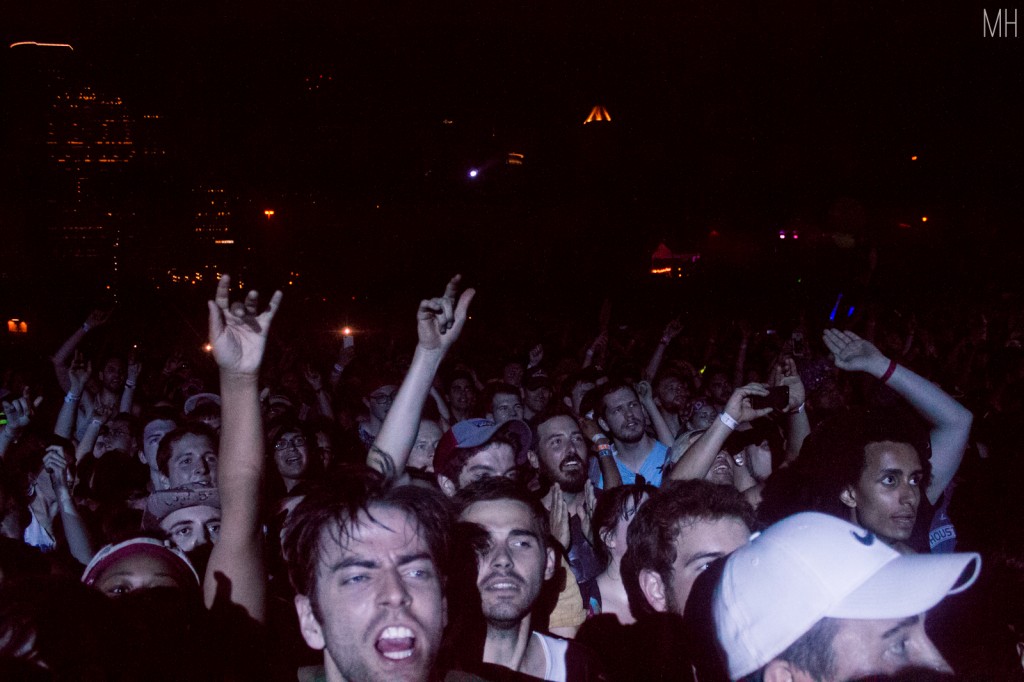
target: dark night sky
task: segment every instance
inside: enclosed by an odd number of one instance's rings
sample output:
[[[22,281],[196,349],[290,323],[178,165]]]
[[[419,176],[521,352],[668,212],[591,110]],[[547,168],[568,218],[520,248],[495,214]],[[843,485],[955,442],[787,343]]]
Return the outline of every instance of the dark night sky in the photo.
[[[168,135],[179,161],[198,176],[233,176],[262,192],[301,192],[308,188],[353,199],[399,200],[423,173],[438,146],[440,119],[456,120],[466,165],[486,156],[490,139],[533,152],[540,196],[573,169],[582,120],[593,104],[604,103],[614,116],[622,178],[616,190],[652,224],[678,212],[704,220],[737,209],[746,220],[761,213],[784,218],[810,211],[821,216],[839,196],[887,207],[907,199],[924,204],[957,201],[1015,208],[1019,200],[1024,99],[1024,42],[982,38],[980,2],[666,2],[440,3],[214,2],[55,2],[8,0],[0,12],[0,30],[6,39],[68,40],[93,68],[96,80],[124,95],[136,111],[157,110],[168,118]],[[315,99],[304,92],[304,78],[322,73],[333,77],[331,95]],[[929,162],[909,170],[911,153]],[[334,139],[326,144],[319,133],[326,125]]]

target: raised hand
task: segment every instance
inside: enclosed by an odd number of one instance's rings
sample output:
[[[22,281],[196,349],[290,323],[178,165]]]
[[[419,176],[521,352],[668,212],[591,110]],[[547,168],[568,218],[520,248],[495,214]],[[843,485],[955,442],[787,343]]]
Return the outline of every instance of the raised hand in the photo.
[[[563,549],[568,549],[571,540],[568,508],[565,501],[558,483],[552,485],[547,494],[542,498],[542,502],[549,513],[551,535],[557,540]]]
[[[581,431],[586,437],[592,441],[596,436],[606,436],[596,421],[596,420],[584,416],[578,420]]]
[[[595,339],[588,350],[588,354],[595,355],[599,355],[603,354],[608,344],[609,337],[607,331],[602,331]]]
[[[76,353],[76,356],[69,369],[70,391],[81,398],[84,388],[92,372],[91,362],[86,362],[80,353]]]
[[[529,361],[528,366],[531,368],[537,366],[542,362],[544,355],[544,345],[539,343],[529,350]]]
[[[422,300],[417,311],[417,329],[419,344],[422,349],[446,352],[458,338],[467,319],[469,305],[475,294],[475,289],[467,289],[458,295],[458,286],[461,280],[461,275],[455,275],[448,283],[444,294],[440,297]]]
[[[886,371],[889,361],[874,344],[860,337],[852,332],[833,329],[826,329],[823,334],[823,339],[826,346],[833,355],[836,366],[847,371],[862,371],[880,375]]]
[[[105,405],[97,400],[93,404],[93,408],[89,418],[91,421],[95,421],[101,424],[106,423],[114,413],[114,409]]]
[[[281,291],[275,291],[265,311],[259,313],[259,299],[257,291],[250,291],[243,301],[229,302],[230,276],[224,275],[218,284],[215,300],[208,301],[210,337],[214,358],[223,372],[242,375],[257,375],[261,364],[270,325],[283,297]]]
[[[306,364],[303,369],[304,378],[313,390],[316,392],[323,390],[323,379],[321,374],[310,364]]]
[[[785,355],[773,368],[770,382],[771,386],[789,386],[789,401],[786,408],[787,412],[797,408],[806,401],[806,391],[793,358]]]
[[[70,481],[67,458],[61,445],[51,445],[46,448],[43,460],[43,466],[50,476],[54,490],[58,492],[69,487]]]
[[[593,544],[592,529],[592,518],[597,502],[595,489],[593,483],[589,479],[585,482],[583,503],[579,507],[579,515],[583,531],[589,541]]]
[[[87,318],[85,322],[85,326],[90,329],[100,326],[108,321],[113,310],[108,310],[94,309]]]
[[[662,342],[669,343],[682,332],[683,328],[682,321],[678,318],[673,318],[666,326],[662,335]]]
[[[768,388],[764,384],[756,383],[751,383],[736,389],[727,401],[724,412],[737,422],[748,422],[771,413],[772,407],[755,409],[751,406],[750,397],[755,395],[762,396],[768,396]]]
[[[634,385],[636,392],[642,403],[646,404],[653,401],[653,390],[649,381],[638,381]]]
[[[30,396],[30,391],[28,387],[24,387],[22,397],[9,401],[3,401],[2,406],[7,419],[7,428],[13,433],[19,432],[30,424],[35,408],[39,406],[43,400],[42,396],[38,396],[33,400]]]
[[[126,374],[126,386],[131,387],[135,387],[141,372],[142,366],[138,358],[134,348],[129,354],[128,364]]]

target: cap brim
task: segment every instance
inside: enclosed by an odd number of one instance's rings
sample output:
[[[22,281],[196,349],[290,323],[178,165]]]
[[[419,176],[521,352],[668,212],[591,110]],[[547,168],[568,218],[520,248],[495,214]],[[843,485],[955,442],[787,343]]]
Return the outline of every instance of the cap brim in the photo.
[[[500,425],[498,428],[506,427],[517,436],[520,442],[520,446],[516,453],[516,461],[518,465],[522,465],[526,460],[528,451],[532,445],[532,430],[526,422],[518,419],[512,419]]]
[[[975,553],[902,555],[889,563],[824,615],[834,618],[861,619],[882,619],[905,618],[925,612],[941,601],[945,596],[965,590],[975,582],[980,571],[981,557]],[[970,572],[964,580],[960,579],[970,567]]]

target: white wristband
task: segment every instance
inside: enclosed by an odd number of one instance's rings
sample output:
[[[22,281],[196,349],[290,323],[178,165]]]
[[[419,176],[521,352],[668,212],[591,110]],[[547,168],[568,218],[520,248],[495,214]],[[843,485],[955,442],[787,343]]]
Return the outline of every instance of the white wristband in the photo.
[[[735,430],[739,423],[724,411],[719,415],[719,419],[725,426],[731,430]]]
[[[73,392],[69,391],[64,398],[64,402],[69,404],[77,402],[81,397]]]

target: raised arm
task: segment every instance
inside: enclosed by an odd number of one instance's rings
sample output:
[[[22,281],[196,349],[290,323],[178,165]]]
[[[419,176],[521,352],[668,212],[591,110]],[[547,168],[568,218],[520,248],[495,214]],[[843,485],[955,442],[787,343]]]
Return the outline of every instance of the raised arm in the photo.
[[[779,360],[772,372],[771,379],[771,386],[789,386],[789,400],[786,410],[786,463],[796,460],[804,441],[811,431],[810,423],[805,409],[806,391],[794,361],[792,357],[786,356]]]
[[[92,371],[91,363],[83,364],[84,360],[78,354],[68,371],[69,383],[69,388],[62,403],[54,431],[57,436],[71,440],[76,430],[76,424],[79,406],[84,392],[86,383]]]
[[[94,547],[90,535],[70,492],[70,479],[68,473],[68,462],[64,447],[60,445],[50,445],[46,449],[43,461],[44,467],[49,476],[59,504],[59,513],[61,517],[65,539],[72,555],[80,564],[87,565],[94,555]]]
[[[751,396],[768,396],[768,389],[764,384],[752,383],[735,390],[727,402],[724,411],[700,437],[683,452],[668,478],[663,480],[664,485],[670,480],[702,479],[706,476],[727,438],[738,425],[769,414],[773,408],[753,409],[750,400]]]
[[[68,370],[71,356],[88,331],[105,323],[109,319],[110,311],[96,310],[92,311],[85,322],[64,342],[51,359],[59,383],[63,391],[69,390],[69,383]]]
[[[653,381],[661,365],[666,350],[673,340],[682,330],[682,324],[679,318],[674,318],[668,323],[663,331],[661,338],[650,359],[647,367],[644,373],[644,378],[648,381]]]
[[[334,416],[332,402],[329,394],[324,385],[323,378],[320,372],[311,364],[307,364],[304,368],[304,377],[314,392],[317,403],[317,407],[319,414],[329,420],[333,420]]]
[[[230,278],[226,275],[219,281],[215,301],[208,301],[210,337],[214,357],[219,367],[222,405],[222,420],[217,484],[222,508],[220,536],[212,551],[204,581],[205,603],[209,609],[217,599],[225,599],[244,608],[255,621],[264,622],[266,611],[266,574],[261,550],[260,499],[264,469],[264,443],[258,393],[258,378],[270,325],[282,299],[281,291],[274,292],[267,310],[259,312],[258,293],[251,290],[243,302],[229,303]]]
[[[83,430],[82,439],[77,443],[75,456],[78,463],[87,455],[91,453],[98,438],[99,432],[104,425],[114,414],[113,410],[96,401],[88,417],[88,421]]]
[[[670,430],[654,399],[652,385],[647,381],[640,381],[635,386],[636,391],[655,431],[656,437],[660,442],[671,445],[674,442],[675,436]]]
[[[27,426],[31,423],[35,408],[42,402],[42,395],[31,400],[29,387],[25,387],[21,397],[10,401],[2,401],[2,407],[7,419],[7,424],[0,428],[0,459],[2,459],[10,445],[18,438]]]
[[[443,359],[460,334],[465,324],[469,305],[476,291],[468,289],[457,296],[461,275],[457,275],[449,281],[443,296],[421,301],[417,313],[417,326],[418,342],[408,371],[367,457],[367,464],[381,472],[392,484],[402,478],[418,429],[421,412],[435,376]]]
[[[733,386],[741,386],[745,378],[746,359],[749,342],[751,335],[751,331],[749,323],[742,319],[739,323],[742,336],[738,351],[733,376]]]
[[[885,383],[912,406],[930,425],[932,480],[927,491],[928,500],[934,504],[951,481],[961,462],[968,439],[973,419],[972,413],[936,385],[883,355],[873,344],[851,332],[829,329],[824,332],[824,342],[834,356],[836,365],[843,370],[865,372]]]
[[[120,402],[120,412],[124,413],[133,414],[134,397],[139,377],[141,373],[141,364],[137,356],[137,351],[133,348],[129,354],[129,360],[127,370],[126,379]]]

